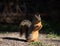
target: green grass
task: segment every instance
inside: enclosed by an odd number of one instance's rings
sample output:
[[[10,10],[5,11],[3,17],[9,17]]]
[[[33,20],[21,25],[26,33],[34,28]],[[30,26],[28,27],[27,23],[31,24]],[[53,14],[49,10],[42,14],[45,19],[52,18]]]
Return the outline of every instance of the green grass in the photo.
[[[29,46],[57,46],[57,44],[51,44],[53,43],[49,44],[48,42],[48,45],[41,42],[31,42],[30,41]]]
[[[47,45],[41,42],[31,42],[30,41],[29,46],[45,46]]]
[[[47,22],[43,20],[42,19],[42,23],[43,27],[41,31],[43,33],[47,34],[51,32],[54,32],[54,29],[52,29],[51,25]]]
[[[60,37],[60,36],[56,35],[58,34],[53,33],[49,33],[47,36],[47,38],[55,38]]]
[[[42,45],[41,42],[31,42],[30,41],[29,46],[37,46]]]
[[[53,32],[55,34],[56,34],[60,35],[60,22],[51,20],[47,20],[46,22],[46,20],[42,20],[43,27],[41,31],[39,32],[46,34],[50,34],[48,33]]]

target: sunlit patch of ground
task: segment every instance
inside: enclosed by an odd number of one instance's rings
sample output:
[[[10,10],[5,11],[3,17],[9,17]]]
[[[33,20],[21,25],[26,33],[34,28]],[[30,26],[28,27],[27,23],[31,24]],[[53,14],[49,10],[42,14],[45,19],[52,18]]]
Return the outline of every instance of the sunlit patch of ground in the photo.
[[[19,37],[19,32],[11,32],[13,33],[8,33],[0,34],[0,46],[38,46],[36,45],[41,46],[60,46],[60,37],[59,36],[55,36],[53,35],[55,37],[49,36],[51,35],[53,34],[51,34],[47,35],[49,34],[40,34],[39,37],[39,42],[33,42],[29,43],[31,42],[26,42],[24,36],[23,37]]]

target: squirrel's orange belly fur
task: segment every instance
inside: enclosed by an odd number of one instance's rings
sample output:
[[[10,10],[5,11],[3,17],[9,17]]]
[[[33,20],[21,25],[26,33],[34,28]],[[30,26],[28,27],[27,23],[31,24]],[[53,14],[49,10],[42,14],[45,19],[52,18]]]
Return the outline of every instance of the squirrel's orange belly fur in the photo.
[[[35,24],[36,28],[33,29],[31,34],[32,36],[32,38],[27,41],[31,42],[29,41],[34,41],[34,42],[38,41],[39,31],[42,27],[42,25],[40,21],[39,23]]]

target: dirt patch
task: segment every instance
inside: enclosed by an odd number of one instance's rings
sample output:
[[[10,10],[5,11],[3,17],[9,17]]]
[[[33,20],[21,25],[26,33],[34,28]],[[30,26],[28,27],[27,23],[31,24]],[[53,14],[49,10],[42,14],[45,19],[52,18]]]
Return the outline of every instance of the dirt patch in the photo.
[[[19,32],[14,32],[12,33],[0,34],[0,46],[29,46],[29,44],[30,43],[26,42],[24,35],[23,37],[19,37]],[[56,46],[60,46],[60,39],[58,38],[46,38],[47,35],[45,34],[40,34],[39,37],[39,39],[41,43],[46,45],[47,46],[49,45],[54,46],[55,45]]]

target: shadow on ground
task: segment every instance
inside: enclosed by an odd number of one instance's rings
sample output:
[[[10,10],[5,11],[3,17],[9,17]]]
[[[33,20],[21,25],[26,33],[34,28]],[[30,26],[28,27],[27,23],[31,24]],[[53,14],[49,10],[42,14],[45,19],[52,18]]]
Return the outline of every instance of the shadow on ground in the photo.
[[[60,40],[59,39],[57,40],[53,40],[51,41],[58,42],[60,43]]]
[[[14,38],[8,37],[4,37],[1,39],[13,40],[18,41],[27,42],[27,40],[23,39]]]

